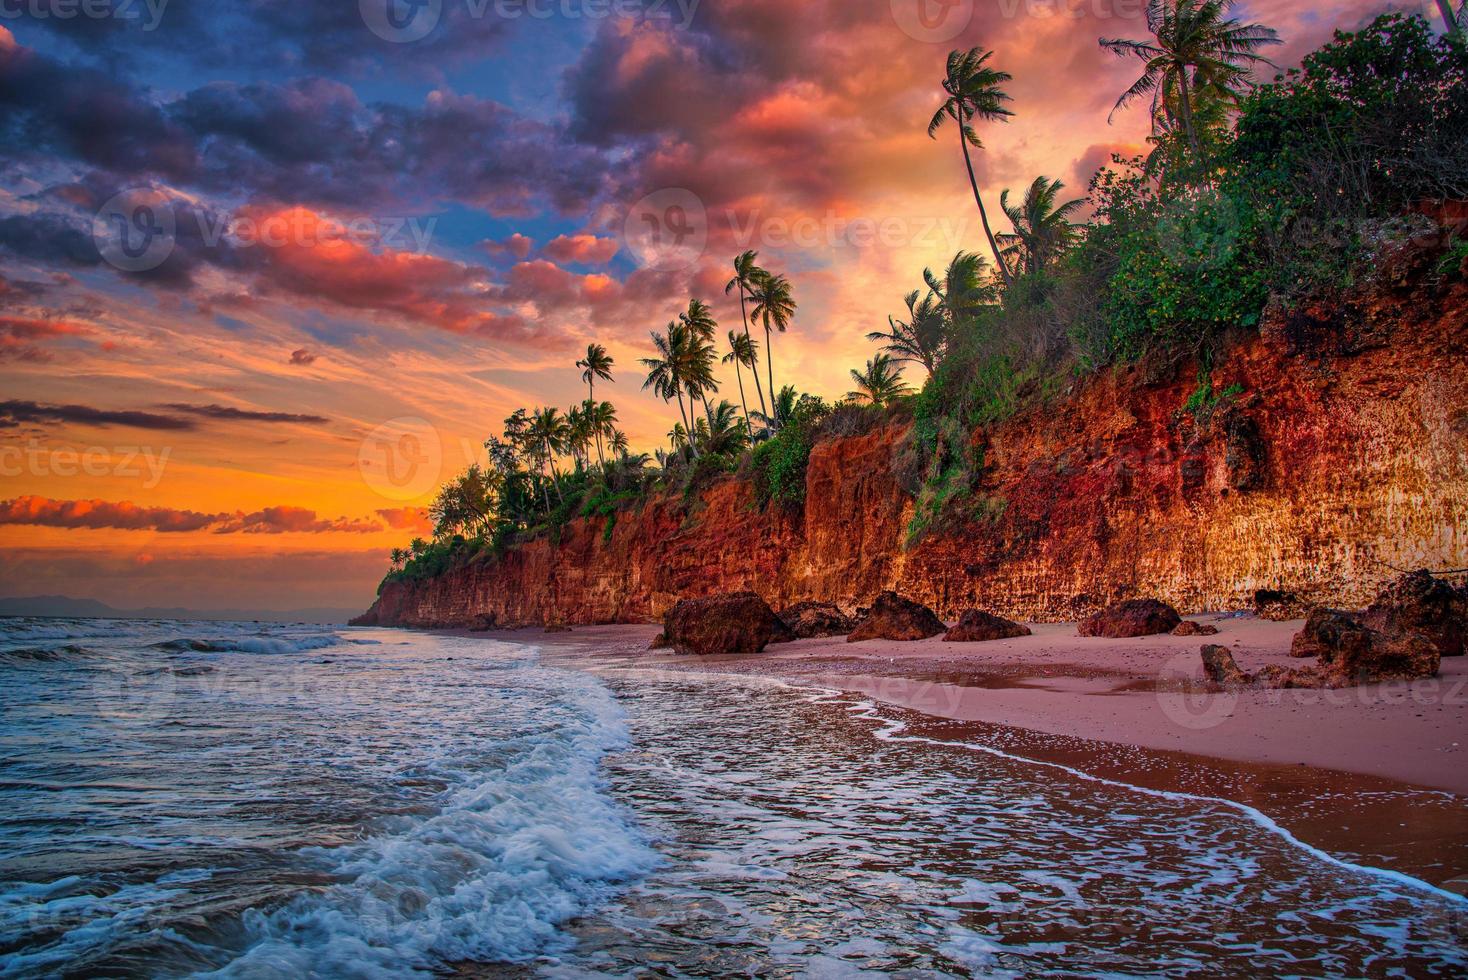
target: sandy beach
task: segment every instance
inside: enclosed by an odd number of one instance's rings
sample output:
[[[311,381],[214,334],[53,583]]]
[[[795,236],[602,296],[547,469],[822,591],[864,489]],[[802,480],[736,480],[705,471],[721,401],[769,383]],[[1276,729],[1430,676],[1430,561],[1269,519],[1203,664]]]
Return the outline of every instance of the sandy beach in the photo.
[[[1037,624],[1029,637],[969,644],[947,643],[940,637],[913,642],[812,639],[772,646],[759,655],[697,658],[646,649],[657,626],[598,626],[551,634],[535,629],[479,634],[538,646],[549,656],[586,657],[608,669],[622,666],[762,675],[800,684],[855,692],[913,712],[912,729],[948,741],[973,742],[1130,784],[1228,799],[1254,806],[1309,842],[1465,890],[1468,867],[1468,724],[1468,658],[1446,658],[1438,678],[1344,689],[1205,692],[1199,650],[1202,642],[1226,643],[1246,672],[1271,664],[1298,665],[1287,652],[1300,623],[1224,615],[1192,617],[1220,628],[1217,637],[1158,636],[1121,640],[1079,637],[1074,624]]]

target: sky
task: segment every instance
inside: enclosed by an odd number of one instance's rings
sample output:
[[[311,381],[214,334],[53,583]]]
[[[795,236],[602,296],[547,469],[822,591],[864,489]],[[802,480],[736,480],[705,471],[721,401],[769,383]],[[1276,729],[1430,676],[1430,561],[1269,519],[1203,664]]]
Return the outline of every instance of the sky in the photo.
[[[0,0],[0,595],[67,594],[125,607],[366,608],[393,548],[428,530],[424,511],[438,482],[462,470],[516,407],[571,406],[586,395],[574,363],[594,341],[615,357],[614,380],[596,393],[614,403],[635,450],[662,444],[678,410],[640,390],[649,338],[697,296],[712,305],[723,330],[740,328],[739,302],[724,292],[733,256],[747,247],[792,281],[799,311],[773,345],[775,383],[838,398],[874,348],[864,337],[902,309],[902,296],[959,250],[983,251],[983,238],[952,124],[927,137],[948,50],[982,45],[1011,76],[1012,119],[982,126],[975,170],[992,216],[1003,188],[1021,194],[1036,174],[1061,179],[1077,198],[1099,165],[1143,148],[1146,108],[1110,111],[1138,70],[1098,47],[1097,38],[1145,35],[1139,0]],[[1282,67],[1383,9],[1381,3],[1251,0],[1234,16],[1274,27],[1286,42],[1268,53]],[[726,372],[722,395],[738,400],[735,378]]]

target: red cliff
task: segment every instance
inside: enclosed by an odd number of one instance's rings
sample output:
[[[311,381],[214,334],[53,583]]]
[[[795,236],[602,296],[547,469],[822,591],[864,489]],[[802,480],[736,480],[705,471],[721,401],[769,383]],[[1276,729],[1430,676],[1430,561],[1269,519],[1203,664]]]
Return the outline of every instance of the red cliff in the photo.
[[[679,598],[750,588],[777,608],[805,599],[830,600],[850,610],[893,588],[952,618],[969,605],[1032,620],[1074,619],[1120,597],[1157,596],[1185,611],[1246,607],[1259,587],[1288,590],[1309,601],[1362,606],[1397,568],[1468,566],[1468,288],[1459,286],[1268,318],[1258,334],[1229,348],[1213,371],[1214,391],[1236,390],[1208,411],[1183,411],[1197,384],[1195,365],[1120,367],[1078,382],[1064,395],[972,436],[985,461],[979,482],[940,527],[908,543],[913,504],[897,473],[908,426],[896,422],[870,434],[822,441],[811,454],[804,512],[760,511],[751,484],[732,477],[705,491],[693,507],[669,496],[623,511],[604,542],[604,517],[573,521],[555,542],[538,539],[424,582],[388,582],[361,623],[418,626],[465,625],[491,613],[502,624],[654,621]]]

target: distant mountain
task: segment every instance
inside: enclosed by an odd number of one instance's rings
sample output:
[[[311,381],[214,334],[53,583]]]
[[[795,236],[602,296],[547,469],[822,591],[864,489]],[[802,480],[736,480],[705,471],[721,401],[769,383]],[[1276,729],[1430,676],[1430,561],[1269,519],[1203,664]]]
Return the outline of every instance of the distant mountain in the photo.
[[[151,607],[136,609],[118,609],[96,600],[52,595],[21,598],[0,598],[0,616],[32,616],[74,618],[184,619],[218,621],[304,622],[316,624],[333,624],[344,623],[360,611],[355,609],[335,608],[309,608],[280,611],[239,609],[199,610],[177,607]]]

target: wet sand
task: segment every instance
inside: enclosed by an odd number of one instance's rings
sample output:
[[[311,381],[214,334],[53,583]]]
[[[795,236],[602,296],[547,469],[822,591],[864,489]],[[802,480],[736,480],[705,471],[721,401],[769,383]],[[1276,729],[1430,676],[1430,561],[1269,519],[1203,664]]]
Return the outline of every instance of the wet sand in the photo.
[[[842,636],[777,645],[758,655],[697,658],[646,649],[657,626],[599,626],[549,634],[536,629],[475,634],[536,645],[551,657],[566,656],[600,665],[761,675],[800,684],[855,692],[911,711],[910,731],[946,741],[981,744],[1010,753],[1139,786],[1227,799],[1255,807],[1306,841],[1341,856],[1405,872],[1456,891],[1468,892],[1468,658],[1445,659],[1439,678],[1338,690],[1207,692],[1197,651],[1205,641],[1228,645],[1246,672],[1271,664],[1298,665],[1287,652],[1299,622],[1276,623],[1248,617],[1195,616],[1221,630],[1212,637],[1153,637],[1119,640],[1078,637],[1073,624],[1034,624],[1032,637],[976,643],[866,641],[849,645]]]

